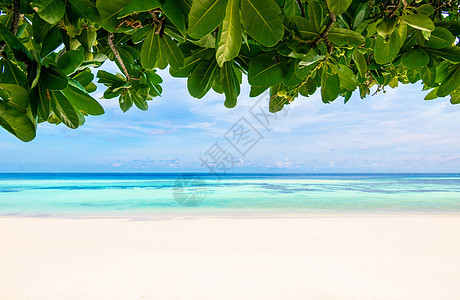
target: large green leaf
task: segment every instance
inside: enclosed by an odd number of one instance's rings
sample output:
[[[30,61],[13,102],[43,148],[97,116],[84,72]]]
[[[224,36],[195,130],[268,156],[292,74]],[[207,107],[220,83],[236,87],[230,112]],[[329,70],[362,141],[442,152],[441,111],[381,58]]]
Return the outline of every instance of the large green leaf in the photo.
[[[155,66],[158,55],[159,47],[159,35],[155,34],[155,30],[152,28],[147,34],[142,45],[140,56],[141,63],[144,68],[147,69],[153,69]]]
[[[426,46],[427,46],[434,49],[441,49],[452,45],[454,41],[454,37],[450,31],[444,28],[438,26],[435,29],[431,34],[429,40],[425,41]]]
[[[309,21],[313,23],[315,26],[317,33],[321,32],[322,27],[323,23],[323,10],[321,5],[316,1],[313,1],[308,4],[308,15]]]
[[[38,112],[41,117],[43,120],[47,120],[49,118],[51,109],[51,105],[50,98],[48,90],[45,89],[39,85],[38,85],[31,91],[34,93],[38,100],[37,101],[37,106]]]
[[[69,100],[73,107],[82,111],[87,114],[92,115],[100,115],[104,114],[104,110],[102,106],[92,97],[82,89],[84,87],[78,87],[79,84],[71,80],[70,79],[69,84],[66,88],[62,90],[63,95]]]
[[[40,57],[43,57],[42,58],[46,56],[53,51],[62,44],[61,34],[60,33],[58,28],[54,26],[47,34],[45,38],[45,42],[42,45],[42,47],[40,53]]]
[[[57,23],[61,20],[64,15],[65,11],[65,3],[61,0],[33,0],[31,4],[30,4],[33,9],[37,12],[41,18],[51,24]]]
[[[82,64],[84,60],[84,56],[80,51],[74,50],[70,50],[65,53],[61,56],[59,58],[57,63],[57,67],[65,74],[68,75],[74,72],[78,66],[79,67]]]
[[[429,53],[443,58],[454,63],[460,63],[460,47],[458,46],[451,46],[441,49],[426,49]]]
[[[289,18],[289,19],[295,26],[301,38],[306,40],[315,38],[319,35],[318,31],[317,31],[315,23],[311,21],[308,21],[304,18],[299,16]]]
[[[122,7],[121,11],[117,12],[117,18],[123,18],[130,15],[148,11],[158,8],[162,5],[161,4],[160,0],[130,0],[132,1],[127,0],[129,1],[126,6]]]
[[[365,77],[365,75],[367,72],[367,62],[364,56],[360,51],[355,48],[353,52],[353,59],[359,72],[362,77]]]
[[[386,64],[390,62],[398,55],[400,48],[400,39],[398,31],[394,31],[391,35],[389,40],[385,41],[381,36],[377,36],[374,49],[374,53],[375,61],[379,64]]]
[[[453,68],[449,73],[449,74],[445,80],[439,87],[436,94],[440,97],[444,97],[448,95],[453,91],[457,89],[460,85],[460,65],[457,65],[453,67]]]
[[[190,12],[188,16],[189,24],[188,32],[190,36],[194,38],[199,39],[203,37],[212,31],[218,26],[220,25],[224,18],[225,14],[226,2],[228,1],[222,0],[194,0]]]
[[[40,18],[39,14],[34,14],[32,21],[32,26],[34,41],[40,44],[44,41],[46,35],[51,28],[52,26],[47,22]]]
[[[167,0],[169,1],[164,1],[164,2],[161,6],[162,11],[164,12],[167,17],[177,28],[181,33],[185,35],[186,29],[186,25],[184,19],[184,15],[182,9],[181,1],[179,0]]]
[[[96,0],[96,7],[100,15],[101,22],[101,26],[108,31],[113,32],[117,32],[117,27],[122,21],[118,19],[118,15],[122,9],[124,9],[129,2],[129,0],[109,0],[111,1],[103,0]]]
[[[322,73],[321,80],[321,91],[322,101],[325,103],[329,103],[335,100],[338,96],[340,92],[340,80],[338,75],[333,73],[331,69],[326,66],[325,66]]]
[[[43,67],[41,73],[40,78],[40,82],[43,87],[47,89],[54,90],[61,90],[66,88],[68,83],[67,76],[61,70],[56,67],[52,65],[48,66],[50,67]]]
[[[242,41],[242,33],[239,10],[239,0],[228,0],[225,17],[222,25],[220,31],[220,35],[217,47],[216,55],[216,59],[219,65],[219,67],[223,67],[224,62],[230,61],[237,56],[240,50]]]
[[[421,14],[411,14],[409,15],[401,16],[400,19],[404,22],[408,24],[410,26],[416,29],[427,31],[432,31],[436,28],[433,22],[428,16]]]
[[[29,51],[20,40],[7,29],[4,25],[0,24],[0,36],[7,45],[9,49],[11,49],[16,59],[20,60],[21,61],[32,61],[33,59]]]
[[[429,57],[427,53],[422,49],[421,48],[417,48],[404,53],[402,56],[401,61],[402,65],[410,69],[418,69],[422,67],[422,66],[426,66],[429,62]]]
[[[173,69],[179,69],[183,67],[184,67],[185,63],[184,57],[182,52],[175,42],[169,37],[169,36],[165,35],[163,37],[163,41],[162,45],[169,64]]]
[[[8,105],[12,106],[17,109],[22,113],[26,113],[26,111],[29,106],[29,94],[27,90],[23,87],[15,84],[8,84],[2,83],[0,86],[0,96]]]
[[[27,82],[27,77],[25,73],[21,70],[20,70],[18,66],[11,61],[7,59],[3,58],[1,61],[2,65],[3,65],[2,76],[0,81],[3,83],[7,83],[19,85],[24,86]]]
[[[343,46],[348,44],[354,46],[360,46],[364,44],[365,42],[365,38],[360,34],[352,30],[350,30],[342,28],[334,28],[329,31],[328,36],[330,42],[339,46]]]
[[[220,81],[221,85],[226,97],[224,104],[227,108],[232,108],[236,106],[237,102],[237,98],[240,92],[240,85],[234,70],[233,67],[233,62],[225,62],[221,70],[220,75]]]
[[[183,68],[177,69],[170,68],[169,71],[171,75],[171,76],[176,77],[185,78],[189,76],[194,69],[202,59],[198,57],[192,56],[188,56],[190,57],[185,58],[185,64]]]
[[[187,81],[187,87],[190,94],[192,96],[199,99],[203,97],[207,93],[211,87],[212,80],[212,76],[217,65],[215,60],[209,60],[205,61],[201,61],[194,70],[191,74]]]
[[[420,71],[419,71],[423,81],[423,83],[430,87],[431,87],[435,84],[436,74],[436,68],[429,68],[425,66],[420,69]]]
[[[79,14],[80,17],[84,17],[85,18],[93,24],[93,25],[98,26],[100,25],[100,16],[98,11],[97,10],[95,5],[89,0],[68,0],[72,9]]]
[[[354,91],[359,83],[358,82],[354,73],[351,69],[344,65],[340,64],[336,66],[332,64],[330,66],[337,74],[339,76],[340,86],[350,91]]]
[[[451,99],[450,100],[451,104],[455,105],[456,104],[460,104],[460,90],[455,90],[457,91],[453,91],[450,95],[451,95]]]
[[[63,123],[68,127],[73,129],[78,128],[80,123],[78,115],[75,109],[69,101],[60,91],[56,91],[48,90],[47,95],[50,100],[52,109],[54,113],[59,119]]]
[[[241,0],[241,14],[243,27],[250,36],[263,45],[268,47],[273,46],[283,38],[284,32],[283,24],[280,15],[280,9],[278,4],[273,0]]]
[[[350,5],[352,1],[353,0],[328,0],[327,3],[329,9],[333,14],[337,15],[342,14],[347,10]]]
[[[2,101],[0,101],[0,126],[1,126],[22,141],[26,142],[30,141],[34,139],[36,135],[35,131],[35,127],[32,121],[27,115],[20,112],[16,109],[7,105]]]
[[[248,81],[250,85],[261,86],[273,86],[279,84],[283,79],[286,73],[285,62],[284,60],[278,61],[274,61],[272,54],[266,53],[268,54],[262,54],[251,60],[249,64],[248,77]]]

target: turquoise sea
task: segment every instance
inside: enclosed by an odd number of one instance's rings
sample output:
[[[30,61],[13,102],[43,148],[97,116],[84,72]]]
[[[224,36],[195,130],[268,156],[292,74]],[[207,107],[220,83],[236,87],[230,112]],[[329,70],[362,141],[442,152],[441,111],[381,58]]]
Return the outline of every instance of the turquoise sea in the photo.
[[[127,215],[144,214],[148,215],[174,213],[208,213],[212,214],[273,212],[292,213],[417,213],[426,214],[460,213],[460,174],[253,174],[236,174],[223,176],[221,180],[205,174],[181,177],[180,174],[112,173],[95,174],[71,173],[62,174],[52,173],[0,173],[0,215],[18,216],[71,215],[93,216],[100,215]]]

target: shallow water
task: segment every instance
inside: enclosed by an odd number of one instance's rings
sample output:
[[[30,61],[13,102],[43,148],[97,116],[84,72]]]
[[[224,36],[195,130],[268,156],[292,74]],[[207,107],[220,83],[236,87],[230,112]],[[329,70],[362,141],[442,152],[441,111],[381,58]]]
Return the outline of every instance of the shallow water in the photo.
[[[357,213],[460,213],[460,174],[329,174],[325,175],[313,174],[237,174],[223,176],[220,181],[214,176],[202,174],[197,177],[187,175],[178,181],[180,174],[148,174],[144,173],[84,174],[69,173],[65,174],[31,174],[19,173],[15,174],[3,173],[0,177],[0,215],[100,215],[178,213],[184,212],[200,213],[251,212]]]

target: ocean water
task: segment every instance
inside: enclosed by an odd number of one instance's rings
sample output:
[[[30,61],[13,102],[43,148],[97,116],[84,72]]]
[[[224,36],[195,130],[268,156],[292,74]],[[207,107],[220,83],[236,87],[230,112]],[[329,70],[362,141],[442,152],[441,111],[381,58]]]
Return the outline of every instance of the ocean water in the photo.
[[[460,174],[302,174],[237,174],[224,176],[219,180],[215,176],[197,175],[131,173],[78,174],[72,173],[61,174],[51,173],[18,174],[0,173],[0,215],[26,216],[35,215],[80,215],[84,216],[145,214],[149,215],[175,213],[208,213],[212,214],[265,212],[300,213],[412,213],[428,214],[460,213]]]

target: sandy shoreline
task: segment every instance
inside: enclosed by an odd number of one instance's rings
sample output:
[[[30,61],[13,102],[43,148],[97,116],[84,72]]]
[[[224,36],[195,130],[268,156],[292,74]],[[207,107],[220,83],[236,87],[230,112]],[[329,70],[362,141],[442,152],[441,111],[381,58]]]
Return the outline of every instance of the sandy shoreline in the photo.
[[[456,299],[460,292],[460,215],[353,215],[181,216],[174,215],[169,217],[141,218],[60,218],[0,217],[0,299]]]

